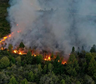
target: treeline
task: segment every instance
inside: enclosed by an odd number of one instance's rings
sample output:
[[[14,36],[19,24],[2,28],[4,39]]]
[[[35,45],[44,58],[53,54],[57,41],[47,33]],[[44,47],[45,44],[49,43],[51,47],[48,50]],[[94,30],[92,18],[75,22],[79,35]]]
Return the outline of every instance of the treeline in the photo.
[[[10,32],[10,26],[8,22],[6,20],[7,15],[8,15],[7,11],[7,7],[9,7],[8,1],[10,0],[0,0],[0,38],[1,38],[9,34]]]
[[[10,53],[10,51],[4,50],[2,51],[1,49],[0,54],[0,84],[95,84],[96,82],[96,56],[95,45],[91,48],[90,52],[86,52],[83,50],[80,52],[75,51],[75,48],[73,47],[69,58],[67,62],[67,64],[63,65],[59,62],[57,61],[60,60],[60,56],[57,56],[55,60],[48,61],[44,61],[42,55],[35,56],[31,56],[31,52],[29,51],[26,55],[18,56],[20,55]],[[52,55],[51,58],[53,57]]]

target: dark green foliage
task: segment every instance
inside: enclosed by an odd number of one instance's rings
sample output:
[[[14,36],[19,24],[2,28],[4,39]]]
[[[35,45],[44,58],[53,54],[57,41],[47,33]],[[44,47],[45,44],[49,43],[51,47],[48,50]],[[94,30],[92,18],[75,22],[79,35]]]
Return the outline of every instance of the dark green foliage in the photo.
[[[71,54],[69,58],[68,63],[66,69],[66,70],[69,75],[76,76],[78,71],[79,71],[79,66],[78,61],[75,56],[74,54]]]
[[[94,58],[92,57],[89,63],[88,69],[88,73],[91,75],[95,75],[93,74],[96,73],[96,62]]]
[[[33,59],[33,56],[31,56],[31,52],[29,50],[25,58],[25,62],[28,64],[31,64]]]
[[[19,46],[19,48],[24,48],[25,46],[22,41]]]
[[[33,72],[31,71],[28,75],[28,80],[32,82],[33,80],[34,82],[35,77]]]
[[[21,83],[22,84],[28,84],[28,82],[26,78],[22,80]]]
[[[48,69],[50,72],[51,70],[52,72],[53,66],[50,62],[48,65]]]
[[[12,44],[9,44],[8,48],[9,52],[12,52],[13,47]]]
[[[43,72],[46,73],[47,73],[47,65],[44,65]]]
[[[72,53],[76,52],[75,51],[75,47],[72,47]]]
[[[96,52],[96,45],[93,45],[90,50],[90,52]]]
[[[38,64],[38,72],[39,74],[43,71],[42,70],[41,64]]]
[[[10,55],[9,58],[11,63],[15,64],[15,62],[16,62],[14,57]]]
[[[43,56],[41,55],[37,56],[36,57],[36,63],[38,63],[38,64],[42,62],[43,60]]]
[[[1,58],[0,63],[0,68],[5,68],[9,66],[10,62],[8,58],[8,57],[5,56]]]
[[[8,3],[9,0],[5,0],[4,2],[4,0],[0,0],[0,38],[1,38],[9,34],[10,32],[10,26],[8,22],[7,23],[6,18],[8,14],[7,13],[7,7],[9,6]]]
[[[81,84],[80,81],[77,81],[76,84]]]
[[[89,62],[90,62],[92,58],[92,54],[90,53],[86,53],[85,57],[86,59],[87,64],[89,64]]]

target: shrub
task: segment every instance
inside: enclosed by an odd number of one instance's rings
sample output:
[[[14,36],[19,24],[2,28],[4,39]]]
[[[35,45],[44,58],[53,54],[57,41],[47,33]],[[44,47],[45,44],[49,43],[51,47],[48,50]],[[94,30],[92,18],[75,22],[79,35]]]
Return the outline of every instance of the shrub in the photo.
[[[5,56],[1,58],[0,63],[0,68],[7,68],[5,67],[9,66],[10,62],[8,58],[8,57]]]

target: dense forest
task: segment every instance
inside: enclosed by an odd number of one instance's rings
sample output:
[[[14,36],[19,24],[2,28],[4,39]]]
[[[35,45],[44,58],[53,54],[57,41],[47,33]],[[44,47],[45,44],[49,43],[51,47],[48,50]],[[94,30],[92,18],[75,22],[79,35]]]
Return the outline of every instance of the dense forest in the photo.
[[[12,53],[12,45],[9,45],[8,50],[7,49],[3,50],[0,50],[0,84],[96,84],[96,45],[93,45],[91,49],[90,48],[90,52],[86,52],[82,46],[80,51],[79,49],[80,49],[79,47],[77,51],[75,51],[75,47],[72,48],[72,52],[71,52],[68,60],[66,64],[63,65],[60,60],[59,62],[57,61],[61,59],[60,58],[60,56],[58,54],[54,60],[46,61],[43,60],[43,56],[41,55],[35,56],[31,54],[30,49],[29,50],[26,55],[20,55]],[[6,20],[7,12],[7,7],[9,6],[8,4],[8,0],[0,0],[0,38],[9,34],[10,32],[10,28],[9,24]],[[51,59],[55,58],[54,57],[53,53],[51,56]],[[21,45],[18,47],[20,48],[23,46]],[[24,44],[23,47],[24,49]]]

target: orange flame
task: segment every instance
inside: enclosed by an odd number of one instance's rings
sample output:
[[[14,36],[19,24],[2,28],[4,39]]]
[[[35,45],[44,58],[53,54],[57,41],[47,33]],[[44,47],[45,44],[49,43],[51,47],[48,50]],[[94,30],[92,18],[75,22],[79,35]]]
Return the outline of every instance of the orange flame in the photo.
[[[15,50],[12,52],[16,54],[16,53],[19,51]]]
[[[22,55],[22,52],[19,52],[19,55]]]
[[[52,56],[48,55],[46,56],[45,56],[44,60],[47,61],[51,61],[51,57]]]
[[[66,61],[62,61],[61,65],[62,63],[63,65],[68,63]]]

